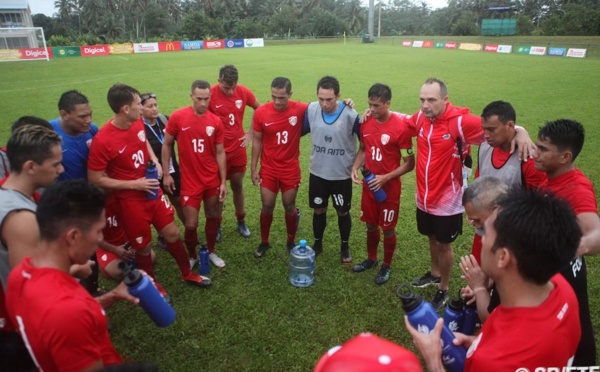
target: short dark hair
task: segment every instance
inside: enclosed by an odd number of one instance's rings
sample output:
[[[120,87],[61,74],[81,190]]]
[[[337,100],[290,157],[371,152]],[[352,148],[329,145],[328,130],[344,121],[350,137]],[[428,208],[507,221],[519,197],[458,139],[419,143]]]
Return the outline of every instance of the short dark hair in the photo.
[[[233,65],[225,65],[220,69],[219,74],[219,79],[222,80],[228,84],[234,85],[238,83],[239,76],[237,68]]]
[[[99,220],[104,209],[106,198],[105,193],[98,187],[83,180],[68,180],[66,181],[54,184],[46,188],[38,204],[36,214],[36,219],[39,226],[41,239],[47,241],[54,241],[69,227],[76,226],[83,231],[88,231],[92,224]]]
[[[425,82],[424,84],[430,85],[431,84],[438,84],[440,88],[440,93],[442,97],[444,97],[448,95],[448,90],[446,84],[441,80],[437,78],[428,78]]]
[[[510,103],[503,101],[493,101],[486,106],[483,110],[481,116],[485,120],[486,120],[493,116],[497,116],[501,123],[506,124],[510,121],[516,122],[516,113],[513,107]]]
[[[491,211],[496,206],[498,199],[504,196],[508,191],[509,187],[498,178],[490,176],[482,176],[477,178],[472,182],[468,186],[464,191],[462,201],[463,206],[470,202],[476,210],[484,210]]]
[[[54,130],[52,125],[46,120],[38,117],[32,116],[22,116],[13,123],[11,127],[11,133],[13,133],[19,128],[26,125],[41,126],[49,129]]]
[[[292,89],[292,85],[291,81],[287,78],[283,77],[277,77],[273,79],[271,84],[271,88],[280,89],[281,89],[285,88],[287,94],[291,93]]]
[[[387,102],[391,100],[392,96],[391,88],[388,85],[380,83],[375,83],[375,84],[371,86],[368,92],[368,98],[379,98],[383,103]]]
[[[67,112],[70,112],[74,110],[76,105],[81,104],[89,104],[88,98],[77,90],[70,90],[63,93],[60,98],[58,102],[58,107],[59,111],[63,110]]]
[[[44,126],[34,125],[24,125],[15,130],[9,139],[6,148],[6,153],[11,167],[11,171],[15,173],[20,173],[25,162],[31,160],[39,165],[52,156],[52,149],[56,146],[61,146],[61,138],[55,131]]]
[[[317,85],[317,93],[319,89],[324,89],[328,90],[331,89],[333,90],[335,95],[337,96],[339,94],[340,90],[340,86],[339,82],[335,77],[331,76],[323,76],[319,81]]]
[[[552,195],[544,194],[534,190],[527,190],[520,187],[514,187],[498,202],[499,210],[493,226],[496,231],[496,238],[491,251],[496,251],[499,247],[504,247],[510,250],[516,258],[518,270],[525,280],[538,284],[543,284],[567,265],[575,256],[582,234],[575,214],[566,201],[557,198]]]
[[[132,87],[121,83],[117,83],[112,86],[109,90],[107,96],[108,103],[114,113],[118,113],[124,105],[129,105],[133,102],[135,95],[139,95],[139,91]]]
[[[582,150],[585,138],[585,131],[582,124],[577,121],[569,119],[558,119],[558,120],[546,122],[544,126],[539,129],[538,138],[549,141],[561,151],[571,150],[572,154],[572,161],[574,161]]]
[[[192,83],[191,88],[191,92],[193,93],[195,89],[210,89],[211,87],[209,82],[204,80],[196,80]]]

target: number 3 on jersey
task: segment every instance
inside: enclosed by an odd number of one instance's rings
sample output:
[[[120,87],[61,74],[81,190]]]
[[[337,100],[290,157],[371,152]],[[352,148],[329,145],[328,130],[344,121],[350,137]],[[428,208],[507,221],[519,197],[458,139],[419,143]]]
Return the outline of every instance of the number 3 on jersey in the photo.
[[[203,153],[204,151],[204,139],[192,139],[192,143],[193,147],[195,153]]]

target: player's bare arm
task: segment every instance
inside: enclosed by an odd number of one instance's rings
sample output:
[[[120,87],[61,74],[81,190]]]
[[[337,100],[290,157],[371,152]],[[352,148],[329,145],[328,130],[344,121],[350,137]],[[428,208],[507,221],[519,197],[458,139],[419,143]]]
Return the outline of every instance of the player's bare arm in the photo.
[[[222,202],[224,201],[227,195],[226,180],[226,155],[223,143],[220,143],[215,145],[216,153],[216,160],[218,167],[220,179],[219,197],[219,201]]]
[[[155,164],[157,168],[158,173],[158,177],[160,180],[163,176],[163,170],[161,165],[148,140],[146,140],[146,143],[148,150],[150,158]],[[168,164],[170,163],[165,163]]]
[[[362,182],[359,177],[358,172],[359,172],[359,168],[364,164],[365,152],[364,143],[360,141],[360,145],[355,158],[352,168],[352,181],[357,184],[361,184]]]
[[[254,186],[259,186],[261,182],[260,177],[257,171],[258,160],[261,154],[262,150],[262,136],[263,138],[262,132],[254,132],[253,139],[251,162],[251,176]]]
[[[413,170],[415,166],[415,159],[413,153],[411,149],[410,154],[404,153],[402,158],[403,164],[398,167],[391,172],[383,175],[376,175],[368,184],[369,188],[374,191],[378,190],[387,182],[392,179],[395,179]],[[403,150],[401,151],[405,152],[408,150]]]
[[[169,133],[165,132],[164,137],[164,141],[161,150],[161,157],[164,164],[171,164],[172,149],[175,141],[175,137]],[[171,195],[175,189],[175,183],[173,178],[168,171],[163,176],[163,186]]]
[[[39,238],[39,234],[38,225],[35,218],[35,214],[31,211],[25,210],[11,212],[5,219],[1,228],[1,237],[8,250],[10,267],[13,268],[21,262],[26,257],[31,256],[38,244]]]
[[[121,180],[110,178],[105,174],[105,170],[99,171],[93,171],[88,169],[88,181],[93,184],[106,190],[135,190],[144,191],[148,193],[154,193],[158,189],[160,184],[158,180],[152,179],[140,178],[136,180]]]

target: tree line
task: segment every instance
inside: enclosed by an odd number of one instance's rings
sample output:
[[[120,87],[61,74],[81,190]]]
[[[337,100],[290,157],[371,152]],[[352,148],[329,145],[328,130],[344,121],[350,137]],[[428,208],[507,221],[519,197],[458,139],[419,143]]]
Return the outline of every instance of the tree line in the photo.
[[[50,45],[78,45],[128,41],[196,40],[201,39],[265,37],[270,38],[330,37],[343,35],[356,36],[367,31],[368,8],[359,0],[55,0],[55,14],[51,17],[41,14],[33,15],[34,26],[43,28]],[[600,0],[449,0],[446,7],[434,10],[424,2],[408,0],[382,0],[378,2],[371,1],[374,17],[374,34],[383,36],[400,35],[479,35],[482,18],[517,18],[517,35],[600,35]],[[503,7],[503,11],[489,9]]]

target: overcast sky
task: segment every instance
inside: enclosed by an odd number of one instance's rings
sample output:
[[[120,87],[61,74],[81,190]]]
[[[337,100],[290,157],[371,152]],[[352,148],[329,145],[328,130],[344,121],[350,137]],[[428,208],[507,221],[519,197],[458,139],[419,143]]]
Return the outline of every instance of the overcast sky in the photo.
[[[42,13],[47,15],[52,16],[54,12],[54,0],[29,0],[29,4],[32,14]],[[447,6],[447,0],[424,0],[434,9]],[[363,3],[368,4],[368,0],[363,0]],[[379,0],[375,0],[376,5]]]

